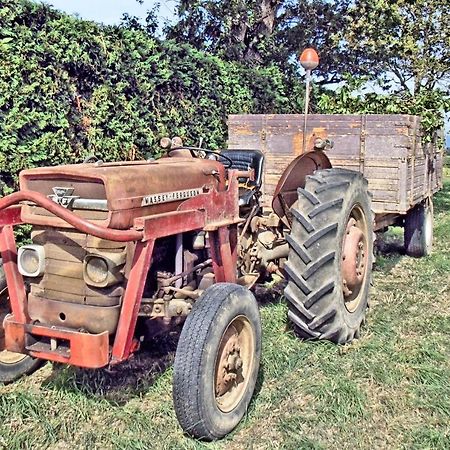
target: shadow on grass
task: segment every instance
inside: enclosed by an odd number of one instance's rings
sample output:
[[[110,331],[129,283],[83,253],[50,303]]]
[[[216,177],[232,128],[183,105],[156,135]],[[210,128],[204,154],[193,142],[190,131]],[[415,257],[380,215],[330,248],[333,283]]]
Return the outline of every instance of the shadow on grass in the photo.
[[[178,329],[143,343],[139,351],[132,355],[130,359],[120,364],[100,369],[83,369],[54,363],[52,374],[44,381],[43,386],[52,389],[64,390],[70,392],[77,392],[97,399],[101,398],[115,405],[123,405],[132,399],[143,395],[156,383],[158,379],[174,362],[176,350],[181,330],[181,326]],[[256,286],[254,295],[261,306],[280,301],[284,284],[280,283],[272,287]],[[255,391],[255,397],[261,388],[263,381],[263,373],[261,369]]]
[[[100,398],[116,405],[123,405],[132,399],[138,397],[147,391],[169,367],[173,364],[180,331],[176,330],[164,336],[153,339],[143,344],[140,350],[134,354],[126,361],[120,364],[100,369],[84,369],[62,365],[54,364],[54,368],[52,373],[43,384],[48,388],[79,392],[89,397]]]
[[[375,258],[373,269],[375,271],[389,272],[394,269],[396,265],[400,262],[402,258],[406,255],[404,247],[403,229],[400,227],[390,227],[387,232],[377,233],[374,250]]]
[[[282,280],[269,286],[260,284],[255,285],[253,292],[257,301],[260,306],[264,306],[275,303],[278,303],[283,295],[285,287],[286,287],[288,281]]]

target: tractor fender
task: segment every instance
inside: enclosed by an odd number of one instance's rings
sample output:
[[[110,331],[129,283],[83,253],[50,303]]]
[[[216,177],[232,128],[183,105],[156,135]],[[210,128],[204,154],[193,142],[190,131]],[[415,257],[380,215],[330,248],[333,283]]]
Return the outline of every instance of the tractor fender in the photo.
[[[328,169],[332,167],[329,159],[322,150],[315,150],[306,153],[295,158],[287,167],[280,178],[276,187],[272,201],[272,209],[280,218],[284,224],[290,228],[289,210],[298,198],[297,189],[305,187],[306,177],[313,174],[317,170]]]

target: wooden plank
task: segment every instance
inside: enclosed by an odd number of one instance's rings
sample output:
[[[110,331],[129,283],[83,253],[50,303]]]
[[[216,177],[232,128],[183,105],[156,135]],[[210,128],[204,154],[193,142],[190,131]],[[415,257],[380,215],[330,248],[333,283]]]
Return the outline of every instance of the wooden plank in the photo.
[[[373,201],[372,203],[372,207],[373,211],[377,214],[392,213],[401,213],[406,212],[406,209],[404,210],[399,209],[399,205],[398,202]]]
[[[398,192],[392,191],[379,190],[375,189],[371,189],[371,192],[373,196],[373,201],[393,202],[397,202],[398,200]]]
[[[377,190],[394,191],[398,191],[399,187],[399,180],[379,179],[371,179],[373,178],[369,179],[369,190]]]
[[[399,170],[398,166],[394,167],[382,167],[372,166],[367,163],[364,169],[364,176],[369,179],[370,178],[393,179],[398,179],[399,174]]]

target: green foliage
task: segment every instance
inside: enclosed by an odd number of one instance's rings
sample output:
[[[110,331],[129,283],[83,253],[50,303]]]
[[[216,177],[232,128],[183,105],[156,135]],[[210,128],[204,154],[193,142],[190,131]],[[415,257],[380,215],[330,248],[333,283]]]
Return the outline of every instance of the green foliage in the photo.
[[[450,81],[450,3],[446,0],[398,0],[179,0],[177,8],[178,21],[166,27],[167,36],[230,60],[249,61],[253,64],[276,63],[286,74],[300,67],[296,62],[299,51],[307,46],[316,47],[322,61],[315,71],[316,78],[321,84],[338,83],[346,72],[355,76],[368,75],[382,79],[392,87],[400,85],[405,90],[416,92],[422,89],[448,89]],[[152,14],[148,23],[152,30]]]
[[[165,135],[181,135],[189,143],[197,143],[202,136],[206,144],[216,149],[226,143],[226,115],[233,113],[295,112],[302,106],[295,103],[301,97],[298,86],[275,67],[252,68],[226,62],[214,56],[206,55],[191,47],[170,41],[160,42],[144,31],[121,27],[103,26],[63,14],[49,6],[20,0],[1,1],[0,16],[0,140],[0,196],[17,188],[17,174],[21,169],[38,166],[80,162],[91,153],[105,160],[137,159],[158,153],[158,140]]]
[[[422,90],[437,89],[448,89],[450,80],[450,3],[446,0],[394,0],[357,0],[351,3],[346,13],[345,24],[335,37],[336,44],[339,44],[342,50],[355,55],[363,72],[379,77],[384,75],[385,83],[398,84],[404,89],[417,93]]]
[[[444,126],[445,112],[450,110],[450,97],[437,90],[423,90],[414,95],[409,91],[404,91],[377,93],[372,90],[363,90],[368,78],[357,78],[347,75],[344,84],[336,90],[324,90],[319,96],[317,102],[317,108],[321,113],[336,114],[411,114],[421,116],[421,122],[426,141],[432,141]]]

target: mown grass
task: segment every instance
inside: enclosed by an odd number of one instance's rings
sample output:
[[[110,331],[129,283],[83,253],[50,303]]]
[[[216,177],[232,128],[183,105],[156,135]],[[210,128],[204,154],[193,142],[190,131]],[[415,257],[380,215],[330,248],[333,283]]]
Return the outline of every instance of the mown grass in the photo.
[[[196,449],[332,449],[343,448],[366,449],[450,449],[450,169],[446,168],[446,188],[435,197],[435,251],[430,257],[419,259],[406,258],[398,250],[401,246],[402,234],[395,230],[385,237],[387,251],[378,256],[371,296],[371,308],[361,338],[348,346],[337,346],[323,342],[300,342],[286,326],[286,305],[278,298],[262,307],[264,341],[262,367],[255,396],[247,415],[237,429],[227,439],[214,443],[201,443],[185,437],[177,424],[171,401],[171,364],[176,344],[175,337],[158,342],[128,364],[113,371],[87,372],[48,364],[35,374],[12,385],[0,387],[0,448],[9,449]]]

